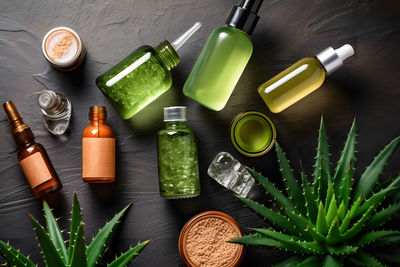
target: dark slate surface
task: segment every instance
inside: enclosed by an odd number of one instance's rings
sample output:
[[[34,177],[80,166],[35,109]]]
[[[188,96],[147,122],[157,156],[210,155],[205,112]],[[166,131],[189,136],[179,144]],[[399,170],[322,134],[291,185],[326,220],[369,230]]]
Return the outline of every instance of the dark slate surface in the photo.
[[[230,193],[208,177],[205,170],[213,157],[219,151],[229,151],[245,164],[253,166],[279,184],[281,180],[274,153],[255,159],[246,158],[234,151],[227,134],[230,121],[240,111],[253,109],[266,113],[276,124],[279,141],[298,172],[300,159],[306,171],[311,173],[316,144],[320,115],[325,117],[334,161],[338,157],[353,118],[357,117],[359,138],[357,170],[362,172],[383,145],[399,134],[400,94],[399,85],[400,5],[398,0],[377,1],[333,0],[316,1],[292,0],[266,0],[260,12],[261,19],[252,39],[254,43],[254,53],[226,108],[220,112],[213,112],[184,97],[181,89],[211,30],[224,23],[235,1],[191,0],[84,1],[2,0],[0,4],[0,102],[13,100],[27,124],[31,126],[39,142],[45,146],[64,185],[63,191],[48,198],[64,230],[67,227],[73,190],[77,191],[83,209],[86,234],[88,241],[104,223],[129,202],[135,202],[113,240],[108,259],[140,240],[152,239],[151,243],[136,260],[136,266],[183,266],[177,248],[178,235],[183,224],[196,213],[207,210],[220,210],[233,216],[247,233],[247,227],[264,226],[263,221],[238,203]],[[130,121],[122,121],[93,83],[97,76],[142,44],[157,44],[165,39],[172,40],[196,21],[201,21],[204,27],[179,51],[183,62],[173,70],[174,87]],[[197,133],[202,190],[201,196],[192,200],[170,201],[159,198],[158,191],[155,133],[162,128],[162,106],[188,105],[190,119],[189,126]],[[35,200],[16,159],[16,148],[5,117],[0,115],[0,240],[8,240],[36,262],[42,262],[28,215],[29,211],[42,222],[40,201]],[[346,67],[329,77],[321,89],[280,114],[271,114],[258,95],[256,89],[262,83],[302,57],[311,56],[328,46],[337,47],[347,42],[354,46],[357,55],[348,60]],[[117,138],[118,177],[115,185],[89,185],[81,182],[81,133],[88,123],[87,114],[89,105],[106,105],[109,111],[109,124],[115,131]],[[87,57],[82,67],[72,73],[60,73],[50,67],[41,54],[41,37],[54,26],[69,26],[79,33],[87,49]],[[33,95],[45,87],[62,92],[70,98],[73,104],[73,117],[69,136],[53,137],[46,131]],[[267,266],[285,257],[282,253],[268,249],[248,248],[243,266]],[[386,176],[397,175],[400,153],[397,153],[385,172]]]

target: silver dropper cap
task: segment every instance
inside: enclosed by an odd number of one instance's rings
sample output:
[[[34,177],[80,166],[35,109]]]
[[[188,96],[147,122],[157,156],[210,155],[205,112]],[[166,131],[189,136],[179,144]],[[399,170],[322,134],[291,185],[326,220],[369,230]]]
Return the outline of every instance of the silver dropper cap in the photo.
[[[170,107],[164,108],[164,122],[179,121],[181,121],[182,122],[187,120],[187,108],[184,106],[172,106],[174,107]]]
[[[317,54],[316,57],[324,67],[327,72],[328,76],[334,72],[340,68],[344,65],[343,62],[349,57],[353,55],[354,55],[354,50],[352,46],[348,44],[346,44],[341,47],[337,49],[336,50],[331,47],[329,47]]]

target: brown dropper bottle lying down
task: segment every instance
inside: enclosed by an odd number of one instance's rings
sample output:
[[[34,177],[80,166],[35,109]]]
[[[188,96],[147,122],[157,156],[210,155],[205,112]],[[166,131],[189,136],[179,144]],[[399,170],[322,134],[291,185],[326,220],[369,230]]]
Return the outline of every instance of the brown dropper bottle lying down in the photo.
[[[33,134],[31,130],[23,121],[12,101],[9,101],[3,104],[3,109],[10,124],[12,129],[12,134],[19,149],[17,157],[21,167],[31,187],[36,198],[40,198],[47,194],[58,190],[62,188],[62,185],[49,158],[45,149],[41,144],[35,142]]]
[[[86,127],[83,133],[82,144],[82,177],[84,182],[91,183],[110,183],[115,181],[115,136],[111,128],[106,123],[107,114],[105,106],[92,106],[90,108],[89,115],[90,125]]]

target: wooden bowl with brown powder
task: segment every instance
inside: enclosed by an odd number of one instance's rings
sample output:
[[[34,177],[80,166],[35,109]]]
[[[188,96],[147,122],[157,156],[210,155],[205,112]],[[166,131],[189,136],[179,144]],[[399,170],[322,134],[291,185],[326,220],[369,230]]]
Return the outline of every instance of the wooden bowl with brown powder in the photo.
[[[206,211],[195,216],[187,222],[180,233],[179,242],[179,252],[186,265],[192,267],[214,267],[218,266],[231,267],[239,266],[244,256],[244,249],[242,245],[228,243],[229,240],[243,235],[238,224],[232,217],[224,213],[216,211]]]

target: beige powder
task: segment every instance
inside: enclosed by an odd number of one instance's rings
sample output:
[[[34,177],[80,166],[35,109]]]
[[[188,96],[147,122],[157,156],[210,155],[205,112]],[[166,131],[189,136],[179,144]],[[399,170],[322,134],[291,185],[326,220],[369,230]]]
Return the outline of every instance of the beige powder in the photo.
[[[65,33],[57,42],[52,48],[51,51],[52,58],[53,60],[61,58],[69,49],[71,47],[73,40],[74,37],[69,33]]]
[[[239,249],[240,249],[240,245],[228,243],[229,240],[240,236],[236,229],[229,223],[222,219],[216,218],[205,218],[198,222],[189,229],[186,239],[186,250],[189,257],[196,266],[208,267],[223,266],[229,266],[233,261],[235,259]]]

